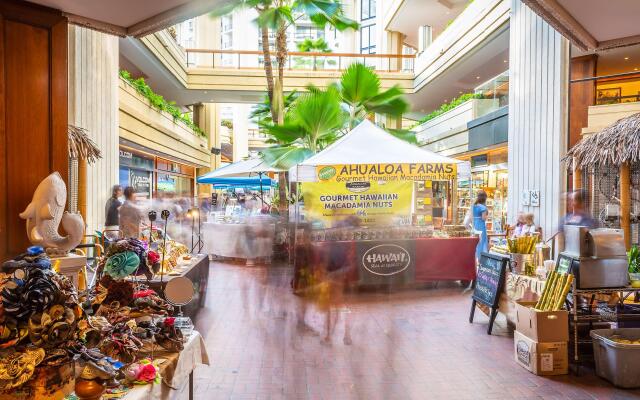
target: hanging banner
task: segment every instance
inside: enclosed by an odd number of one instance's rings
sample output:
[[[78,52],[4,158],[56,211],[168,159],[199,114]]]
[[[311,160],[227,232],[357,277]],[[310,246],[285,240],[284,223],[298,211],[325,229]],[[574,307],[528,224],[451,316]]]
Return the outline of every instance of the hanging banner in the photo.
[[[383,181],[393,182],[402,181],[438,181],[455,180],[457,173],[457,166],[453,163],[448,164],[436,163],[410,163],[392,164],[352,164],[321,166],[316,166],[316,172],[319,182],[350,182]]]
[[[391,182],[365,181],[343,182],[330,181],[326,182],[311,182],[302,184],[302,190],[304,198],[306,219],[310,222],[319,221],[326,228],[334,227],[347,218],[357,217],[362,225],[391,225],[397,223],[410,223],[413,188],[413,182],[407,181]]]

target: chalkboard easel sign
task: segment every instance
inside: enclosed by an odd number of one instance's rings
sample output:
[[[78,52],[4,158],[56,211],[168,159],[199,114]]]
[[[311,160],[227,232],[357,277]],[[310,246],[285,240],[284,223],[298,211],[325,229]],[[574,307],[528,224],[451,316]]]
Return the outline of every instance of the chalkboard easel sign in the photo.
[[[510,259],[507,257],[491,253],[482,252],[480,257],[472,300],[469,322],[473,322],[476,305],[478,302],[483,304],[491,309],[490,318],[487,334],[491,334],[493,324],[497,315],[499,301],[503,286],[507,265]]]

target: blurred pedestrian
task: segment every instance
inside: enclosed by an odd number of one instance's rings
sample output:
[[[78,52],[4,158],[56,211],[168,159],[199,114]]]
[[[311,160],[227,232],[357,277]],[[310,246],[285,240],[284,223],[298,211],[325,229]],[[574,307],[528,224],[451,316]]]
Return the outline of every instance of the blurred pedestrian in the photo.
[[[140,225],[144,218],[144,214],[143,209],[136,204],[135,193],[132,187],[129,186],[124,189],[125,202],[120,206],[119,213],[120,230],[125,238],[133,237],[134,238],[138,238],[140,234]]]
[[[473,222],[473,226],[475,233],[479,235],[480,239],[476,248],[476,259],[479,260],[482,252],[488,252],[488,239],[486,225],[486,221],[488,217],[488,210],[486,206],[487,194],[483,190],[479,190],[476,199],[472,208]]]
[[[590,213],[586,210],[584,202],[586,196],[584,190],[576,190],[569,195],[569,207],[570,213],[563,218],[560,224],[560,229],[562,232],[564,225],[574,225],[585,226],[589,228],[593,228],[597,227],[597,223],[592,217]]]
[[[107,232],[106,235],[110,238],[117,236],[113,234],[119,229],[120,222],[119,221],[119,209],[123,203],[119,199],[122,195],[122,189],[120,185],[114,185],[112,189],[112,193],[110,198],[107,201],[105,205],[105,220],[104,224],[105,228],[105,231],[113,231],[114,233],[110,232]]]

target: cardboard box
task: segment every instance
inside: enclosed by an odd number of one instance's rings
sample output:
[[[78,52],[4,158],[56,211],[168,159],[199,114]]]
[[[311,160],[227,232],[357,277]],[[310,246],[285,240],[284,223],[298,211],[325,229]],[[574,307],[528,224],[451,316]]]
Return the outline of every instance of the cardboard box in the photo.
[[[568,325],[568,312],[564,310],[554,311],[539,311],[532,308],[535,304],[535,302],[516,301],[516,330],[537,342],[565,342],[569,340]]]
[[[515,361],[524,368],[537,375],[543,376],[568,374],[568,346],[566,341],[558,342],[538,342],[515,330],[514,335],[514,345]]]

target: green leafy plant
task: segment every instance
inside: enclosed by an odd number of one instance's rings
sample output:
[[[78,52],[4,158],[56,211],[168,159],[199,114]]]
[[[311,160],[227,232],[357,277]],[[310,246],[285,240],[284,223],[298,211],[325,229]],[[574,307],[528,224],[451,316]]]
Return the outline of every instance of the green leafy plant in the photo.
[[[149,100],[151,106],[160,111],[164,111],[170,114],[173,118],[174,122],[179,121],[181,122],[191,129],[197,136],[204,137],[205,135],[203,131],[193,122],[190,115],[186,113],[182,113],[175,102],[166,100],[160,95],[154,92],[148,85],[143,78],[134,79],[128,71],[120,69],[119,76],[127,82],[140,94]]]
[[[299,18],[306,17],[316,26],[323,28],[329,25],[340,31],[348,29],[357,29],[360,25],[353,20],[347,18],[340,0],[234,0],[219,8],[212,15],[221,16],[238,9],[252,9],[257,12],[256,22],[259,28],[268,96],[272,120],[275,125],[284,123],[285,118],[284,79],[284,70],[288,59],[287,36],[287,29],[294,24]],[[285,190],[288,185],[285,174],[279,174],[279,187],[282,215],[288,212],[288,207],[285,201],[286,195]],[[270,37],[274,37],[275,60],[272,60]]]
[[[422,124],[443,114],[455,108],[469,100],[474,99],[481,98],[482,94],[466,93],[458,97],[447,103],[442,104],[439,108],[426,115],[426,116],[420,119],[416,126]]]
[[[280,125],[268,124],[263,126],[271,137],[275,139],[277,145],[263,150],[262,155],[268,164],[282,168],[288,168],[303,161],[336,140],[338,132],[345,126],[346,114],[341,106],[336,86],[330,86],[325,90],[317,89],[300,95],[285,116],[284,123]]]
[[[313,52],[330,53],[332,52],[327,42],[322,38],[318,38],[314,40],[310,38],[307,38],[302,41],[296,44],[298,51],[303,52]]]
[[[382,91],[379,76],[372,69],[361,63],[354,63],[347,68],[342,74],[338,86],[341,100],[345,104],[349,111],[349,128],[351,129],[364,119],[371,117],[376,113],[383,114],[394,117],[401,117],[409,108],[409,103],[405,100],[403,90],[396,85],[386,90]]]
[[[628,273],[640,273],[640,250],[637,245],[633,245],[627,254],[628,258]]]

